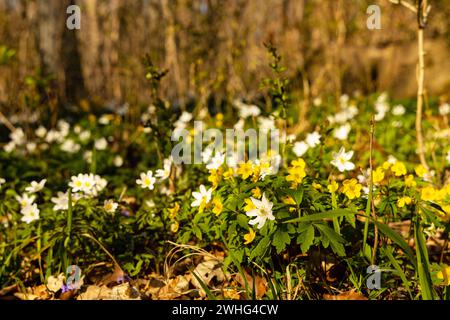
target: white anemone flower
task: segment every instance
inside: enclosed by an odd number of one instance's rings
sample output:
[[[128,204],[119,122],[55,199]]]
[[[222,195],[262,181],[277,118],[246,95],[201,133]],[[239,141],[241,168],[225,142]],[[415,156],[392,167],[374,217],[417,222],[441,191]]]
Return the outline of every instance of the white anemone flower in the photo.
[[[105,150],[107,148],[108,144],[107,140],[103,137],[95,141],[94,145],[95,147],[95,149],[100,150]]]
[[[163,169],[157,169],[155,175],[155,177],[159,178],[162,180],[169,178],[171,171],[172,163],[172,159],[168,158],[170,159],[164,159],[163,164]]]
[[[450,163],[450,151],[448,151],[446,158],[447,162]]]
[[[123,165],[124,161],[122,157],[118,155],[114,157],[113,162],[114,166],[119,167],[121,167]]]
[[[141,173],[140,175],[140,179],[137,179],[136,182],[139,185],[144,189],[149,188],[147,189],[152,190],[154,189],[154,185],[156,181],[156,179],[157,178],[153,177],[153,172],[150,170],[145,173]]]
[[[212,193],[212,188],[206,190],[205,186],[202,183],[199,188],[199,192],[193,192],[192,195],[195,199],[191,204],[192,207],[200,207],[201,205],[205,205],[209,203],[211,201]]]
[[[439,106],[439,114],[443,116],[450,114],[450,104],[446,103]]]
[[[64,193],[60,191],[59,190],[56,197],[52,197],[51,200],[55,205],[54,204],[53,210],[56,211],[64,210],[68,210],[69,204],[69,199],[68,192]]]
[[[36,136],[42,139],[43,138],[44,138],[47,133],[47,129],[43,126],[42,125],[38,127],[35,131]]]
[[[350,131],[351,131],[351,125],[348,123],[345,124],[337,128],[333,131],[333,136],[337,139],[342,141],[347,139]]]
[[[216,170],[220,168],[224,162],[225,160],[225,154],[220,152],[217,152],[210,160],[206,167],[209,170]]]
[[[3,184],[7,181],[5,179],[0,177],[0,189],[2,185]]]
[[[27,223],[27,224],[31,223],[31,222],[39,219],[39,215],[40,211],[37,207],[37,204],[31,204],[33,205],[28,205],[22,208],[21,211],[21,212],[23,216],[21,219],[21,221],[23,221]]]
[[[252,197],[250,198],[255,208],[246,212],[246,215],[250,217],[254,217],[254,219],[249,221],[249,225],[256,225],[257,223],[257,228],[260,229],[263,227],[267,220],[276,220],[272,212],[273,203],[267,200],[264,192],[261,200],[256,199]]]
[[[297,157],[301,157],[306,153],[309,148],[308,144],[306,142],[302,141],[301,142],[297,142],[294,144],[293,151],[296,155]]]
[[[118,203],[117,203],[112,200],[105,200],[104,203],[103,207],[105,211],[109,213],[113,213],[117,210],[118,206]]]
[[[320,140],[321,136],[318,132],[312,132],[314,133],[309,133],[306,138],[306,142],[309,147],[313,148],[320,144]]]
[[[72,154],[77,153],[80,149],[80,145],[77,143],[72,139],[67,139],[61,144],[60,149],[65,152],[68,153]]]
[[[17,196],[15,197],[16,199],[19,203],[22,208],[28,206],[32,205],[33,204],[36,197],[35,195],[31,195],[31,196],[27,194],[23,194],[22,196]]]
[[[402,105],[398,105],[394,107],[393,106],[392,113],[392,114],[396,116],[400,116],[404,115],[406,111],[404,106]]]
[[[345,148],[343,147],[342,146],[338,153],[333,152],[332,157],[333,155],[333,161],[332,159],[331,164],[337,167],[340,172],[349,171],[354,169],[356,165],[349,160],[353,157],[354,152],[353,151],[345,152]]]
[[[39,182],[33,181],[31,182],[30,186],[26,187],[25,190],[28,193],[36,193],[42,190],[44,187],[47,180],[45,179],[44,179]]]

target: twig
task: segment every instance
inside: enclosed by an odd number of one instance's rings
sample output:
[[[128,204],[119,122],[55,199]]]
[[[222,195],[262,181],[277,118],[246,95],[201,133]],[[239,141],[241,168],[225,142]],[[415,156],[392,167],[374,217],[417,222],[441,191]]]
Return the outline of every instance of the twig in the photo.
[[[392,3],[399,5],[399,4],[402,5],[410,10],[415,13],[417,13],[417,8],[412,4],[406,1],[402,0],[388,0]]]
[[[378,245],[378,228],[376,223],[377,219],[374,202],[373,195],[373,150],[374,130],[374,117],[373,115],[370,124],[370,165],[370,196],[369,194],[371,206],[371,211],[372,217],[374,221],[374,245],[373,249],[372,254],[371,264],[374,265],[376,260],[376,253]]]
[[[14,132],[16,129],[12,124],[4,115],[0,110],[0,122],[1,122],[12,132]]]

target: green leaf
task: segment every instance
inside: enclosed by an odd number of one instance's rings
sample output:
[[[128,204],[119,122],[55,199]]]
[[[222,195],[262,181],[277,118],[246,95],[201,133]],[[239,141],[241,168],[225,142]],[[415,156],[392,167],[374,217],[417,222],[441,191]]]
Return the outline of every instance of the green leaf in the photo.
[[[209,300],[216,300],[216,298],[212,293],[207,286],[197,274],[193,271],[192,272],[192,273],[196,279],[199,283],[202,288],[205,292]]]
[[[301,233],[299,235],[297,238],[297,243],[300,244],[302,252],[305,253],[309,250],[310,246],[313,244],[314,240],[314,227],[311,225]]]
[[[258,244],[252,251],[250,255],[250,260],[252,260],[256,257],[264,258],[263,257],[264,255],[269,246],[270,242],[270,238],[267,236],[263,238],[262,238]]]
[[[416,248],[417,262],[417,266],[419,278],[420,287],[422,294],[423,300],[434,300],[434,292],[430,272],[428,254],[427,249],[425,243],[424,234],[423,234],[419,219],[416,219],[414,231],[415,236]]]
[[[388,226],[385,224],[381,223],[377,221],[374,221],[378,228],[383,234],[389,238],[401,248],[405,253],[406,254],[413,265],[416,266],[416,263],[413,252],[406,242],[402,237],[402,236],[393,230]]]
[[[238,214],[236,218],[236,220],[240,227],[245,228],[249,227],[248,226],[248,217],[246,215],[242,214]]]
[[[326,219],[330,219],[338,217],[357,214],[356,212],[345,209],[337,209],[335,210],[330,210],[330,211],[313,214],[285,221],[283,223],[303,222],[312,221],[318,221]]]
[[[316,224],[315,226],[321,231],[322,235],[328,239],[330,244],[333,251],[340,256],[345,256],[345,250],[343,244],[347,241],[343,238],[337,233],[335,231],[324,224]]]
[[[284,230],[280,229],[278,229],[275,233],[274,235],[272,244],[276,247],[277,253],[279,253],[283,251],[285,249],[286,245],[289,245],[291,240],[288,232]]]

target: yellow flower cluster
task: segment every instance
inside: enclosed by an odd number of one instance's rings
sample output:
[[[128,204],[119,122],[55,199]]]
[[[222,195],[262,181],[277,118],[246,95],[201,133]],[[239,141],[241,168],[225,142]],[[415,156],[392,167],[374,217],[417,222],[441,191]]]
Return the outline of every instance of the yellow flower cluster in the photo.
[[[404,196],[400,198],[399,198],[397,202],[397,206],[400,208],[404,207],[406,205],[410,205],[412,202],[412,198],[408,196]]]
[[[211,182],[213,189],[216,189],[220,183],[223,171],[222,167],[221,166],[218,170],[214,169],[210,170],[210,174],[208,178],[208,181]]]
[[[341,192],[343,193],[350,199],[359,198],[361,195],[362,184],[361,186],[356,179],[353,178],[349,180],[348,179],[343,182],[343,187],[342,185]]]
[[[213,207],[212,212],[217,216],[222,212],[223,208],[223,204],[220,198],[219,197],[215,197],[212,201]]]
[[[337,191],[339,187],[339,184],[334,180],[332,180],[328,186],[329,187],[327,187],[330,193],[333,193]]]
[[[392,165],[391,170],[394,174],[395,176],[399,177],[407,174],[406,166],[405,166],[403,162],[399,161],[397,161]]]
[[[373,182],[374,184],[378,184],[382,182],[385,176],[385,175],[384,171],[382,167],[378,167],[373,173]]]
[[[253,174],[253,164],[250,160],[245,163],[240,164],[237,170],[237,174],[239,175],[245,180]]]
[[[291,182],[291,188],[294,189],[301,183],[303,179],[306,175],[305,168],[306,170],[306,164],[304,160],[300,158],[291,162],[291,167],[288,168],[288,176],[286,177],[286,181]]]

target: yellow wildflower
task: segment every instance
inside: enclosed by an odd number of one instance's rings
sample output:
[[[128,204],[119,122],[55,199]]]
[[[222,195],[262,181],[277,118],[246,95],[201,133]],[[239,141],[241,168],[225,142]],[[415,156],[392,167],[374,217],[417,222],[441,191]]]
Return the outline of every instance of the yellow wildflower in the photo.
[[[435,200],[436,196],[436,189],[432,187],[426,187],[421,190],[421,199],[425,201],[431,201]]]
[[[248,161],[248,162],[241,164],[240,163],[238,170],[237,168],[237,172],[244,180],[251,176],[253,172],[253,165],[251,161]]]
[[[292,182],[292,188],[297,188],[298,184],[302,182],[303,178],[306,176],[305,167],[304,161],[302,159],[298,159],[302,161],[298,161],[296,160],[292,162],[293,167],[288,168],[288,173],[289,173],[286,179],[288,182]]]
[[[350,199],[352,199],[357,198],[361,196],[361,193],[362,185],[358,183],[356,179],[353,178],[349,180],[345,180],[343,183],[342,192]]]
[[[257,187],[253,189],[252,188],[251,192],[254,198],[259,199],[260,199],[262,195],[261,192],[260,188],[258,187]]]
[[[332,180],[328,186],[329,187],[327,187],[330,193],[333,193],[337,191],[339,187],[338,183],[334,180]]]
[[[397,206],[400,208],[404,207],[406,205],[410,205],[412,203],[412,199],[410,197],[406,196],[399,198],[397,202]]]
[[[435,199],[437,201],[441,201],[445,199],[447,193],[445,188],[443,188],[439,190],[436,190],[436,194]]]
[[[221,199],[217,197],[215,197],[212,201],[213,207],[212,212],[217,216],[221,213],[223,209],[223,205]]]
[[[312,185],[313,188],[317,190],[319,190],[323,187],[318,183],[313,182]]]
[[[172,219],[176,217],[180,209],[180,205],[179,203],[175,203],[174,207],[170,208],[168,208],[170,218],[172,218]]]
[[[172,223],[170,227],[171,232],[176,233],[179,229],[179,223],[176,221]]]
[[[256,208],[254,204],[253,203],[250,198],[248,198],[244,200],[246,204],[244,207],[244,211],[247,212]]]
[[[443,281],[441,284],[445,286],[446,286],[450,285],[450,267],[446,265],[445,265],[436,275],[438,279],[442,279]]]
[[[294,167],[298,167],[305,168],[306,166],[306,165],[305,161],[301,158],[300,158],[296,160],[293,160],[291,163],[291,165]]]
[[[287,196],[283,198],[282,201],[285,204],[292,205],[296,205],[296,203],[294,199],[290,196]],[[289,212],[292,212],[296,210],[296,208],[294,207],[290,207],[289,210]]]
[[[378,184],[378,183],[382,182],[385,176],[385,174],[382,167],[378,167],[373,173],[373,182],[374,184]]]
[[[414,168],[415,172],[418,177],[422,178],[427,172],[426,168],[422,165],[419,165]]]
[[[392,172],[394,172],[395,176],[402,176],[406,174],[407,173],[405,165],[400,161],[396,161],[394,165],[391,168]]]
[[[382,164],[382,168],[385,170],[388,170],[391,166],[392,164],[390,162],[386,161]]]
[[[252,230],[254,229],[249,229],[249,232],[248,233],[244,235],[244,240],[245,240],[244,244],[250,244],[254,240],[256,235],[255,231]]]
[[[283,198],[282,201],[284,203],[290,205],[295,205],[296,203],[294,199],[290,196],[287,196]]]
[[[210,170],[210,176],[208,177],[208,181],[212,183],[213,190],[217,188],[219,183],[221,179],[222,172],[222,168],[218,168],[220,169],[214,169]]]
[[[227,180],[233,180],[234,176],[235,173],[233,168],[228,168],[223,174],[224,179]]]
[[[408,187],[415,187],[417,185],[414,179],[414,177],[411,173],[410,175],[405,176],[405,185]]]
[[[253,168],[252,181],[252,182],[256,183],[259,179],[261,170],[261,167],[262,166],[254,164],[252,170]]]

